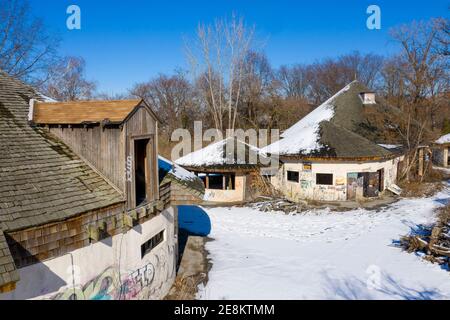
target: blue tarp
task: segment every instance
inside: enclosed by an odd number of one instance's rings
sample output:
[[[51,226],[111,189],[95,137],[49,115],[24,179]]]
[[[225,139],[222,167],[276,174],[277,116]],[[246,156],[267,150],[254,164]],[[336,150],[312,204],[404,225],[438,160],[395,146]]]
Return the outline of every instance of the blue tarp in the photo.
[[[207,236],[211,231],[211,222],[209,217],[205,211],[201,208],[197,206],[188,206],[182,205],[178,207],[178,224],[180,229],[184,229],[190,234],[200,236]]]

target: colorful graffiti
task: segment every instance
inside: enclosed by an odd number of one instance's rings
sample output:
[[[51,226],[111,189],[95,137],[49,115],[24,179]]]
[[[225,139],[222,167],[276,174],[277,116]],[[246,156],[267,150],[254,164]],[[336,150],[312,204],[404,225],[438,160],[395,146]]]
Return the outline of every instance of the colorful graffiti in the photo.
[[[175,258],[173,246],[168,246],[166,250],[150,256],[148,261],[140,268],[124,274],[120,272],[117,267],[109,267],[93,279],[89,281],[84,285],[77,285],[70,287],[66,287],[59,293],[51,297],[52,300],[122,300],[145,299],[152,299],[161,297],[163,287],[171,279],[175,277]]]

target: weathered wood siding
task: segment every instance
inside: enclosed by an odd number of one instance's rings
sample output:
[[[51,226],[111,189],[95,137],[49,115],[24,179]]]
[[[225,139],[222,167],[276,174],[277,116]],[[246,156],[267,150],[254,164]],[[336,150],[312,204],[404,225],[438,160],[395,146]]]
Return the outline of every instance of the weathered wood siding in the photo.
[[[124,130],[117,126],[102,127],[99,125],[84,127],[79,125],[70,127],[66,126],[59,127],[57,126],[50,126],[50,132],[57,136],[62,140],[77,154],[84,158],[96,169],[102,174],[121,191],[125,193],[125,167]]]
[[[159,199],[158,161],[157,160],[158,155],[157,146],[157,121],[151,114],[151,113],[145,106],[141,106],[132,113],[124,123],[126,135],[125,150],[126,154],[125,159],[131,159],[134,167],[135,156],[134,143],[135,139],[149,139],[149,142],[147,152],[148,169],[149,176],[147,177],[148,191],[148,202],[154,201]],[[129,210],[136,207],[135,196],[135,191],[134,174],[132,174],[133,180],[126,179],[126,196]]]
[[[158,179],[157,144],[157,121],[153,116],[148,108],[143,104],[134,110],[127,118],[122,126],[116,125],[106,126],[94,125],[82,126],[84,125],[63,126],[51,125],[49,128],[50,132],[57,136],[67,144],[73,151],[85,159],[99,172],[120,190],[125,195],[127,202],[127,209],[130,210],[136,207],[135,195],[134,170],[135,153],[134,146],[135,139],[150,139],[147,150],[148,172],[147,182],[149,198],[148,196],[148,202],[158,200],[158,188],[159,183]],[[127,160],[131,165],[127,165]]]
[[[147,108],[143,106],[141,106],[132,114],[130,116],[126,121],[126,125],[127,129],[129,135],[139,135],[152,134],[156,134],[156,120],[152,116]]]

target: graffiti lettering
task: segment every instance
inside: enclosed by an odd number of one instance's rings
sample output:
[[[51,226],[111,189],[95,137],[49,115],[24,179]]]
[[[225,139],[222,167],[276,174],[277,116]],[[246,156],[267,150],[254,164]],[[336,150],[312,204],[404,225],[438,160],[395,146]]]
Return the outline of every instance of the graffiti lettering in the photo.
[[[55,300],[120,300],[143,299],[150,299],[161,296],[161,290],[168,280],[175,277],[175,258],[173,246],[169,246],[165,249],[151,257],[151,261],[147,262],[144,266],[136,270],[126,273],[121,279],[121,274],[116,267],[110,267],[103,271],[100,275],[89,281],[84,285],[74,285],[69,284],[59,293],[49,298]],[[168,257],[172,257],[168,261]]]
[[[126,161],[126,181],[131,182],[132,182],[132,158],[131,156],[127,156]]]

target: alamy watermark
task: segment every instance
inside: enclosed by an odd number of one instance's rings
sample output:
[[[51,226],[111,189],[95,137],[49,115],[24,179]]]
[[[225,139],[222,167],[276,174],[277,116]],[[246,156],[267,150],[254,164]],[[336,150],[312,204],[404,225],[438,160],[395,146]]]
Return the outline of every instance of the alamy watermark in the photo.
[[[369,30],[380,30],[381,28],[381,10],[379,6],[377,5],[371,5],[367,7],[366,13],[370,15],[367,19],[366,21],[366,25]]]
[[[66,25],[69,30],[80,30],[81,28],[81,10],[79,6],[77,5],[71,5],[67,7],[66,12],[69,15],[66,21]]]

